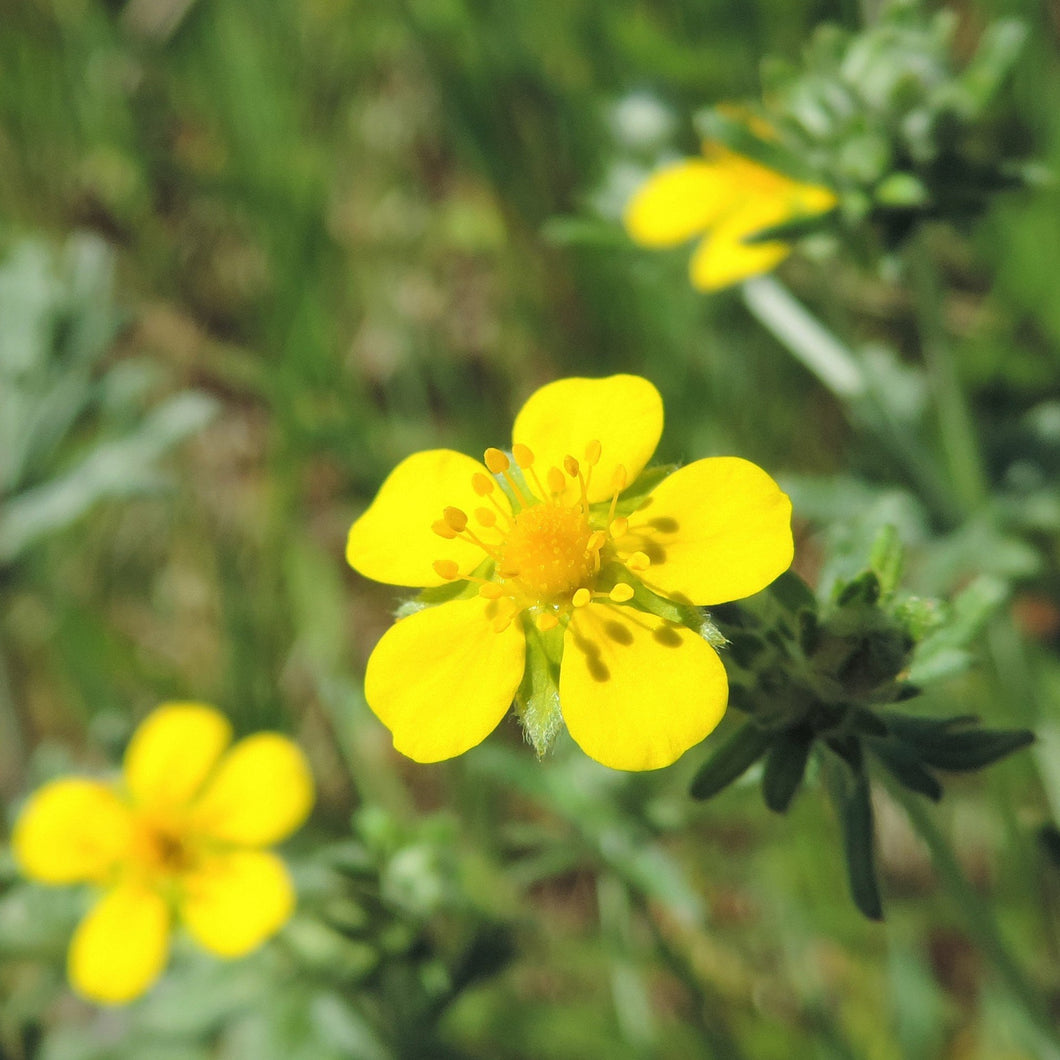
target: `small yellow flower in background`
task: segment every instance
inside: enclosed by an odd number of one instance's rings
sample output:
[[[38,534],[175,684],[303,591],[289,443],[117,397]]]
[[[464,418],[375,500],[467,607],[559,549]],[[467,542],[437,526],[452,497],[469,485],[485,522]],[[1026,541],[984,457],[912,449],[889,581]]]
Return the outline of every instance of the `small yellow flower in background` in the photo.
[[[126,751],[120,784],[70,777],[47,783],[29,799],[16,825],[12,841],[14,855],[25,876],[50,884],[93,883],[104,892],[76,929],[68,956],[70,982],[81,995],[101,1003],[124,1003],[147,991],[166,965],[172,929],[179,922],[203,948],[223,957],[239,957],[256,948],[285,923],[294,909],[294,889],[282,860],[265,848],[287,837],[303,823],[313,803],[313,783],[304,755],[292,741],[275,733],[256,733],[228,748],[232,734],[228,721],[215,708],[191,702],[161,705],[140,724]]]
[[[620,374],[604,379],[571,378],[548,384],[531,396],[514,421],[512,454],[488,448],[483,463],[447,449],[415,453],[399,464],[350,531],[346,558],[359,573],[383,583],[431,588],[452,583],[454,597],[401,618],[380,640],[368,662],[365,684],[367,703],[391,731],[396,749],[420,763],[448,759],[480,743],[503,718],[525,682],[542,670],[540,652],[558,669],[558,709],[571,736],[589,756],[615,769],[640,770],[665,767],[712,731],[725,711],[728,690],[724,666],[700,632],[674,617],[679,605],[709,605],[742,598],[763,589],[791,564],[790,502],[764,470],[734,456],[699,460],[668,475],[645,496],[635,485],[660,440],[663,421],[662,399],[650,381]]]
[[[794,220],[824,213],[834,208],[838,199],[832,191],[820,185],[802,183],[720,145],[706,145],[703,159],[688,159],[667,166],[650,177],[635,194],[626,208],[625,225],[633,241],[652,248],[674,247],[702,234],[703,238],[693,255],[690,268],[692,285],[701,290],[716,290],[771,270],[792,252],[790,244],[781,241],[749,242],[757,234]]]

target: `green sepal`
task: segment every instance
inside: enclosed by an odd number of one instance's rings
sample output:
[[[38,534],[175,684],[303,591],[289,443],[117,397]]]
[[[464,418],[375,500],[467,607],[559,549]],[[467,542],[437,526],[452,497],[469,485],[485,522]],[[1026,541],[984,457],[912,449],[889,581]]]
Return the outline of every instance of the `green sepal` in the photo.
[[[526,637],[526,663],[523,678],[515,697],[516,712],[526,736],[539,758],[547,754],[563,724],[558,686],[560,666],[563,647],[563,627],[559,626],[544,634],[527,622]]]
[[[690,793],[693,798],[704,800],[712,797],[737,779],[764,754],[774,735],[752,722],[746,723],[715,751],[697,773],[690,786]]]
[[[467,578],[461,578],[438,586],[422,589],[414,599],[414,603],[422,606],[433,606],[454,600],[471,598],[478,593],[478,583]],[[487,558],[468,576],[488,580],[492,573],[493,561]],[[419,610],[418,606],[410,610]]]
[[[677,469],[677,464],[667,464],[665,465],[655,465],[644,469],[636,479],[622,493],[616,506],[616,516],[628,517],[640,508],[649,495],[660,483]],[[610,500],[599,506],[605,510],[609,507]]]
[[[767,806],[775,812],[782,813],[787,810],[802,780],[815,737],[813,729],[802,724],[777,735],[773,740],[766,760],[762,781],[763,796]]]
[[[839,819],[851,896],[858,909],[869,919],[877,921],[884,919],[876,872],[874,846],[875,834],[869,782],[861,757],[857,754],[835,762],[829,772],[829,793]]]

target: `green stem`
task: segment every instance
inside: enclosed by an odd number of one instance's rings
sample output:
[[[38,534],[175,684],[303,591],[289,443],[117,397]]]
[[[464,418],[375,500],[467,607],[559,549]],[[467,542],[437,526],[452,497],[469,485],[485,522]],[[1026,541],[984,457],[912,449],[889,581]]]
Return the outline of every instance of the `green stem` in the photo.
[[[1025,1016],[1031,1028],[1037,1032],[1037,1056],[1060,1058],[1060,1034],[1050,1018],[1043,998],[1012,955],[995,920],[991,906],[978,894],[965,877],[952,847],[919,798],[882,773],[880,778],[893,798],[902,805],[910,822],[929,850],[939,879],[949,899],[962,915],[965,929],[975,942],[1011,998]]]
[[[989,496],[977,434],[944,324],[942,312],[944,295],[929,247],[927,233],[922,233],[911,246],[908,258],[910,279],[916,303],[917,318],[924,358],[937,411],[941,442],[953,493],[962,510],[967,514],[983,506]]]

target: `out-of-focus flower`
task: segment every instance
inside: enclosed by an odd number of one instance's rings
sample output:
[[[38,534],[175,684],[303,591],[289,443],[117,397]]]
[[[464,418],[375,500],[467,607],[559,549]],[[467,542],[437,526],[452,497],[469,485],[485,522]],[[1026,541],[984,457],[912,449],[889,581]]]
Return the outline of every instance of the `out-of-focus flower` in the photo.
[[[173,926],[179,922],[202,947],[222,957],[239,957],[256,948],[284,924],[294,908],[295,896],[284,862],[266,848],[288,836],[304,821],[313,803],[313,782],[304,755],[292,741],[276,733],[259,733],[241,740],[226,751],[232,735],[228,721],[216,709],[196,703],[170,703],[157,708],[137,729],[126,752],[121,783],[65,777],[46,784],[30,798],[15,827],[12,844],[16,859],[26,876],[50,884],[89,882],[104,891],[77,928],[69,950],[68,970],[71,983],[83,996],[102,1003],[125,1003],[146,991],[165,968]]]
[[[462,753],[484,740],[530,685],[556,680],[557,704],[569,733],[588,755],[610,767],[639,771],[668,765],[715,728],[727,704],[727,679],[721,661],[699,629],[680,619],[681,609],[739,599],[763,589],[791,563],[790,502],[766,472],[734,456],[699,460],[671,473],[646,494],[635,484],[662,436],[662,398],[650,381],[619,374],[605,379],[570,378],[549,384],[531,396],[515,420],[511,454],[488,448],[483,463],[448,449],[415,453],[396,467],[349,533],[347,559],[361,574],[388,584],[424,587],[453,586],[450,598],[401,618],[382,638],[369,659],[366,676],[367,702],[392,732],[396,749],[419,762],[439,761]]]
[[[792,252],[790,244],[780,241],[751,241],[760,233],[796,220],[827,212],[836,206],[836,195],[828,188],[814,184],[802,183],[720,145],[706,145],[703,159],[688,159],[673,163],[653,174],[636,192],[626,208],[625,225],[632,239],[647,247],[660,248],[676,246],[697,236],[704,236],[692,256],[690,270],[692,285],[701,290],[716,290],[771,270]]]

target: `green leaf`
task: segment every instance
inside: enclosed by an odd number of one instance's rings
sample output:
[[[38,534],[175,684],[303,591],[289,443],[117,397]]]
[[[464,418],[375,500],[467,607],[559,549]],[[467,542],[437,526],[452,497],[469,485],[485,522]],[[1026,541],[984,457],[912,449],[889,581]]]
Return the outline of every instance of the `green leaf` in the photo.
[[[797,726],[778,735],[771,744],[765,766],[762,783],[764,801],[770,809],[778,813],[784,813],[790,804],[803,777],[815,735],[810,726]]]
[[[870,566],[877,576],[880,587],[884,594],[891,594],[897,587],[902,571],[904,555],[903,547],[896,528],[893,524],[887,524],[880,529],[873,544],[870,556]]]
[[[704,800],[712,797],[738,778],[765,752],[773,737],[771,733],[749,721],[717,749],[697,773],[690,787],[690,793],[693,798]]]
[[[920,756],[926,764],[949,771],[971,771],[983,768],[1015,751],[1027,746],[1034,741],[1034,734],[1028,730],[1008,730],[974,729],[940,734],[934,742],[928,744],[921,749]]]
[[[845,759],[831,770],[830,794],[840,823],[850,891],[856,906],[867,918],[878,921],[884,919],[876,873],[874,847],[874,821],[868,777],[862,763],[852,769],[849,760]]]
[[[937,802],[941,799],[943,792],[941,784],[918,760],[914,751],[902,745],[883,740],[871,740],[867,743],[879,761],[897,781],[910,790]]]
[[[880,581],[876,573],[870,569],[862,572],[841,587],[837,587],[836,603],[841,607],[851,606],[856,604],[873,605],[878,601],[881,591]]]

